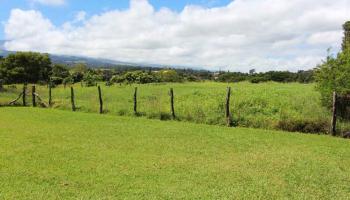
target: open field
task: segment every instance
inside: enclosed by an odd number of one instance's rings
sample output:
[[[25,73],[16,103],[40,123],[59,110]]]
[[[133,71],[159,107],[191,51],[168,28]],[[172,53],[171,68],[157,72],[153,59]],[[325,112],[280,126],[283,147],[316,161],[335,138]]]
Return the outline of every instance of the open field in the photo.
[[[115,85],[110,87],[102,86],[102,90],[104,102],[105,112],[114,115],[133,115],[133,97],[134,87],[138,86],[138,109],[141,114],[149,118],[162,119],[169,119],[170,115],[169,88],[174,88],[175,96],[175,109],[178,120],[208,124],[225,125],[224,110],[226,90],[227,85],[232,87],[231,106],[231,111],[233,118],[235,124],[242,127],[249,127],[290,130],[296,127],[296,130],[304,131],[296,126],[309,125],[311,131],[306,130],[306,132],[322,132],[327,131],[331,113],[320,105],[320,94],[314,90],[314,85],[310,84],[288,83],[289,84],[273,83],[252,84],[247,82],[226,84],[225,83],[203,82],[201,83],[189,83],[133,85]],[[76,105],[79,107],[79,111],[88,112],[98,112],[98,95],[96,87],[82,87],[77,83],[75,86]],[[70,110],[70,89],[60,86],[53,89],[53,93],[54,107],[59,109]],[[18,84],[17,89],[8,89],[7,92],[0,94],[0,103],[7,103],[17,97],[21,90],[22,86]],[[48,90],[46,86],[38,86],[37,91],[47,102],[48,96]],[[28,102],[30,102],[30,96],[28,96]],[[316,130],[312,130],[315,126]]]
[[[3,108],[0,113],[0,197],[4,199],[178,199],[292,199],[348,199],[350,195],[350,141],[327,136],[296,134],[274,131],[267,131],[243,128],[230,128],[171,121],[165,122],[144,119],[93,114],[77,113],[48,109],[22,108]]]

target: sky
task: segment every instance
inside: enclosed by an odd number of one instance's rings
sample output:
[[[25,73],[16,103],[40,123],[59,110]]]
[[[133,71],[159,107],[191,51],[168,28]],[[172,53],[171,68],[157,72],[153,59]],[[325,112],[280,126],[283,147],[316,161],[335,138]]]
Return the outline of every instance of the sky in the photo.
[[[127,62],[150,64],[160,64],[166,66],[199,67],[204,69],[213,70],[241,71],[246,72],[253,68],[258,71],[279,70],[288,70],[292,71],[312,69],[326,57],[328,47],[334,55],[340,49],[342,37],[342,25],[345,21],[350,20],[350,0],[197,0],[17,0],[0,0],[0,40],[6,40],[4,46],[6,50],[19,51],[32,51],[45,52],[62,55],[71,55],[110,59]]]

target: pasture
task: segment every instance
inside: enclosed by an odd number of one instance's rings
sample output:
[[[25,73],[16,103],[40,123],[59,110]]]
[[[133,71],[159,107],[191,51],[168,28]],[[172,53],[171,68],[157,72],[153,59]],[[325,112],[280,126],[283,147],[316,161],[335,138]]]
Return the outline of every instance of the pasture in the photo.
[[[322,135],[289,134],[284,132],[241,128],[230,128],[172,121],[149,120],[149,119],[69,112],[51,109],[2,107],[0,114],[0,197],[4,199],[233,199],[348,199],[350,195],[350,154],[349,141]]]
[[[104,110],[105,114],[124,116],[133,116],[133,99],[134,87],[138,87],[138,108],[139,116],[155,119],[160,119],[165,120],[170,119],[170,101],[168,93],[170,88],[174,88],[175,98],[175,109],[177,120],[206,124],[217,125],[223,125],[226,123],[225,118],[225,107],[226,87],[230,86],[232,90],[230,110],[233,118],[233,122],[235,126],[286,130],[290,131],[319,132],[327,132],[329,127],[330,119],[331,115],[330,111],[321,106],[320,99],[320,94],[314,90],[314,84],[308,84],[290,83],[286,84],[270,82],[258,84],[252,84],[247,82],[233,83],[228,84],[211,82],[203,82],[199,83],[178,83],[135,85],[121,85],[105,86],[101,84],[104,104]],[[74,84],[76,105],[79,112],[92,112],[97,113],[99,108],[97,87],[83,87],[79,84]],[[58,86],[52,90],[52,95],[54,104],[53,107],[64,110],[71,110],[70,91],[69,87]],[[9,88],[0,94],[0,104],[5,104],[16,98],[22,89],[22,85],[17,85],[17,89],[13,88]],[[48,88],[45,86],[37,86],[37,92],[47,103],[48,99]],[[348,123],[341,123],[340,128],[348,127]],[[28,91],[30,94],[30,85],[28,85]],[[29,104],[31,96],[27,97]]]

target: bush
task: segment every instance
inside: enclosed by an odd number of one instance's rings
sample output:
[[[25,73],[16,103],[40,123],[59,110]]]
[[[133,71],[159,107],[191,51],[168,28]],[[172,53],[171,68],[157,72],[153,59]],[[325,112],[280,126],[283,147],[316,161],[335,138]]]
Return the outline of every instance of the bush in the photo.
[[[54,85],[58,85],[63,83],[63,78],[59,77],[50,77],[50,82]]]
[[[167,69],[166,70],[162,70],[157,73],[157,74],[159,78],[162,82],[183,82],[183,77],[178,74],[175,70]]]
[[[141,84],[145,84],[150,83],[159,82],[159,79],[152,73],[148,73],[141,71],[135,71],[131,72],[128,72],[123,75],[116,75],[112,77],[110,81],[114,83],[121,83],[134,84],[132,83]]]
[[[86,73],[85,74],[83,78],[83,81],[85,85],[85,86],[89,87],[93,86],[97,86],[97,82],[104,80],[102,76],[95,73],[95,71],[90,70]]]
[[[300,119],[296,120],[289,119],[285,119],[279,121],[276,128],[279,129],[286,131],[293,132],[313,133],[327,133],[329,130],[329,122],[325,120],[305,120]]]
[[[264,77],[255,77],[249,80],[251,81],[249,82],[257,84],[258,83],[263,82],[267,82],[268,80]]]
[[[64,85],[70,84],[74,84],[74,78],[71,76],[64,78],[62,82]]]

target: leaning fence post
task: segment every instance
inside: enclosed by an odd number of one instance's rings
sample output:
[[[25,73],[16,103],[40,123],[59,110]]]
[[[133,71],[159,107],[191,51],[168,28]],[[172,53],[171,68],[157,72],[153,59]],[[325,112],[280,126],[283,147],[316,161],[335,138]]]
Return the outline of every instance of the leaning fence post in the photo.
[[[103,112],[103,105],[102,94],[100,86],[98,86],[99,101],[99,105],[100,105],[99,109],[99,113],[102,114]]]
[[[229,128],[232,124],[230,110],[230,99],[231,91],[231,87],[228,87],[227,90],[226,104],[225,108],[226,114],[226,119],[227,125]]]
[[[49,104],[50,108],[52,104],[52,86],[50,82],[49,84]]]
[[[74,98],[74,90],[72,86],[71,89],[71,100],[72,110],[73,112],[76,111],[75,103]]]
[[[134,109],[133,107],[134,111],[134,114],[137,115],[137,87],[135,87],[134,94],[134,99],[133,97],[134,105]]]
[[[22,100],[23,106],[26,106],[26,92],[27,86],[25,83],[23,86],[22,96]]]
[[[36,107],[36,95],[35,97],[36,88],[34,84],[32,87],[32,106],[35,107]]]
[[[176,118],[174,106],[174,95],[173,88],[170,88],[170,96],[171,110],[172,119],[175,119]]]
[[[331,133],[334,137],[336,135],[336,131],[337,115],[337,94],[334,90],[333,94],[333,98],[332,113],[331,131]]]

